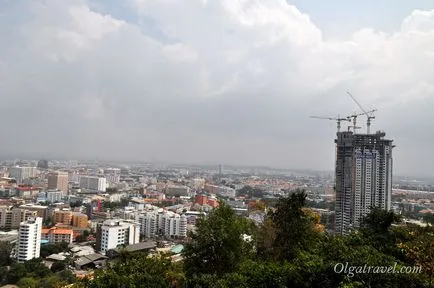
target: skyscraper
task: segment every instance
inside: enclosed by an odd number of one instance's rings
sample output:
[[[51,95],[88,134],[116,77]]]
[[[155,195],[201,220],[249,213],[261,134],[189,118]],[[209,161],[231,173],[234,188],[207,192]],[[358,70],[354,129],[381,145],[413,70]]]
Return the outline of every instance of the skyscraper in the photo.
[[[341,234],[345,234],[349,233],[351,229],[360,227],[361,221],[369,212],[372,207],[378,207],[387,210],[391,210],[392,172],[392,156],[393,140],[389,140],[385,139],[385,133],[381,132],[374,134],[355,134],[352,132],[338,132],[336,141],[336,165],[335,169],[336,185],[336,200],[335,209],[336,213],[335,228],[336,233]]]
[[[32,259],[40,257],[41,233],[42,229],[42,217],[29,217],[28,220],[21,223],[19,228],[19,232],[17,244],[17,261],[21,263]]]
[[[65,193],[66,195],[68,192],[68,173],[66,172],[53,172],[48,174],[47,179],[48,177],[48,189],[59,190]]]

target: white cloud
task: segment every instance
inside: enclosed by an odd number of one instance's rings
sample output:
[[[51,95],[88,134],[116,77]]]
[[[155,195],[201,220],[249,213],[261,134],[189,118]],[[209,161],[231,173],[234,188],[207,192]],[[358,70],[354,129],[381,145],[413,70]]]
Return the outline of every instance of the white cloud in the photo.
[[[23,144],[21,136],[5,140],[4,145],[34,153],[54,153],[74,156],[131,157],[186,161],[206,161],[333,169],[333,125],[308,119],[308,115],[352,112],[358,109],[344,93],[349,89],[365,106],[379,109],[374,127],[383,128],[397,141],[396,163],[398,172],[425,171],[434,159],[434,155],[428,157],[418,149],[417,139],[413,142],[404,139],[426,137],[427,122],[434,120],[430,112],[434,80],[434,12],[416,10],[402,22],[401,30],[392,34],[368,29],[357,30],[348,40],[323,40],[321,29],[313,24],[308,16],[283,0],[228,0],[222,1],[132,0],[127,3],[143,24],[92,10],[93,5],[84,0],[30,1],[26,5],[10,4],[0,18],[0,31],[4,36],[0,41],[0,120],[9,124],[6,132],[22,131],[44,140],[35,140],[33,147]],[[64,135],[50,135],[48,130],[37,131],[46,125],[65,125]],[[9,23],[24,11],[27,16]],[[80,139],[80,149],[71,139]],[[401,163],[414,166],[410,169]]]

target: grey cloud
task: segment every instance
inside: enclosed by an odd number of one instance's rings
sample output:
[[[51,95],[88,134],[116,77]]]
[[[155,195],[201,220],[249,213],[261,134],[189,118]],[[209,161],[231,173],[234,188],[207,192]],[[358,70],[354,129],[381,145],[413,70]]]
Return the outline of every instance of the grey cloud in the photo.
[[[357,107],[345,93],[348,88],[366,106],[380,109],[373,128],[385,130],[398,144],[395,160],[397,173],[422,173],[430,168],[433,156],[420,152],[434,137],[428,131],[432,130],[431,102],[434,42],[431,12],[415,13],[406,20],[401,31],[391,35],[368,30],[359,31],[346,41],[326,41],[322,39],[320,27],[315,27],[306,16],[279,0],[261,1],[266,6],[258,6],[252,0],[249,7],[236,6],[234,1],[213,2],[205,6],[199,1],[138,1],[140,5],[132,7],[139,17],[152,18],[156,29],[164,33],[164,39],[157,38],[147,29],[91,10],[83,1],[42,1],[23,4],[10,4],[0,19],[0,29],[4,36],[0,40],[0,120],[4,125],[3,133],[10,136],[2,140],[3,153],[74,157],[94,157],[116,159],[167,160],[193,162],[233,163],[333,170],[335,123],[309,119],[310,115],[335,115],[356,111]],[[17,14],[30,16],[12,21]]]

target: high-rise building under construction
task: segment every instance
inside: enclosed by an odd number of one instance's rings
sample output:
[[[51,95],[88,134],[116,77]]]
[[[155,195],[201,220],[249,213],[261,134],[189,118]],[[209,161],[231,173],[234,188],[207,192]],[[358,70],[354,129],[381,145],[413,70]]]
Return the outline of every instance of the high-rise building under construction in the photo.
[[[356,134],[352,132],[338,132],[336,141],[336,156],[335,179],[336,183],[335,230],[336,234],[345,234],[350,233],[351,229],[360,227],[361,222],[371,209],[371,207],[378,207],[387,210],[391,210],[392,174],[392,169],[393,163],[392,158],[393,140],[386,140],[384,132],[378,132],[374,134]]]

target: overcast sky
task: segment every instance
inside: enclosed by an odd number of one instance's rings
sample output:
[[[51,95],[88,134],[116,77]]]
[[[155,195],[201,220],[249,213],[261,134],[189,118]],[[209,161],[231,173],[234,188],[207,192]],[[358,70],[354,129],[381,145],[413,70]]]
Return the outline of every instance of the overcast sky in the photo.
[[[336,123],[311,119],[310,115],[346,115],[359,109],[344,92],[349,89],[367,109],[378,109],[372,129],[385,131],[397,146],[394,151],[395,174],[428,176],[433,171],[434,105],[434,0],[348,1],[284,0],[24,0],[1,0],[0,6],[0,87],[1,155],[20,155],[39,157],[88,158],[258,165],[304,169],[333,170]]]

